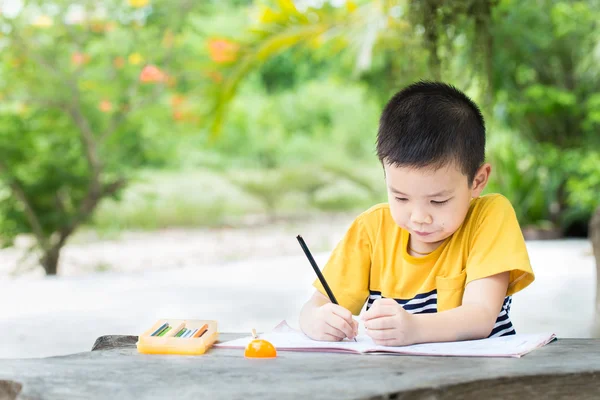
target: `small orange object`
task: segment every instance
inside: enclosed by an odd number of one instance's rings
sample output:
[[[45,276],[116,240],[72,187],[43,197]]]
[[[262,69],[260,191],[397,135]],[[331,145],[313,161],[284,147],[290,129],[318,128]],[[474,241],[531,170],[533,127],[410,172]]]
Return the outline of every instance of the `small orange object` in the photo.
[[[71,61],[73,65],[80,66],[89,62],[90,60],[90,56],[84,53],[78,52],[74,52],[71,57]]]
[[[213,38],[208,41],[208,46],[210,58],[217,63],[230,63],[236,61],[238,57],[238,53],[240,49],[240,45],[234,42],[225,39],[221,39]]]
[[[99,108],[101,112],[107,113],[111,111],[113,107],[111,102],[107,100],[102,100],[99,105]]]
[[[140,74],[139,78],[142,83],[149,83],[162,82],[167,79],[167,75],[157,67],[153,65],[146,65],[142,70]]]
[[[247,358],[276,358],[277,354],[275,347],[269,342],[265,340],[257,338],[256,331],[252,329],[254,339],[248,344],[245,350],[244,356]]]

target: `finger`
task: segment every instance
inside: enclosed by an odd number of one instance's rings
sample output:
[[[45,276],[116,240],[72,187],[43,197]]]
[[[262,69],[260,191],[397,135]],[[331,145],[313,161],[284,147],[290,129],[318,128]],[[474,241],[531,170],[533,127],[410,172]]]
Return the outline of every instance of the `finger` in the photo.
[[[373,306],[363,315],[363,320],[366,321],[376,318],[386,317],[390,316],[394,316],[397,312],[397,311],[400,306],[396,303],[394,304],[388,304]]]
[[[395,322],[393,318],[387,317],[383,317],[379,318],[371,319],[367,321],[365,321],[365,327],[371,330],[379,330],[392,329],[396,327],[394,322]]]
[[[383,310],[388,310],[388,312],[393,312],[401,307],[397,301],[393,299],[387,298],[382,299],[378,299],[374,301],[368,311],[364,312],[361,319],[365,320],[371,318],[374,313],[380,312]]]
[[[346,334],[341,330],[336,327],[331,325],[326,321],[325,322],[325,326],[323,330],[323,333],[334,337],[339,340],[341,340],[346,337]]]
[[[354,330],[352,326],[352,314],[346,309],[338,305],[332,304],[325,306],[326,314],[326,318],[323,319],[330,325],[344,332],[345,337],[354,338]]]
[[[352,324],[354,335],[355,336],[359,335],[358,334],[359,325],[358,321],[357,321],[353,319]]]
[[[354,336],[354,329],[351,324],[352,320],[351,319],[350,323],[337,315],[333,314],[335,315],[332,315],[332,319],[325,322],[327,322],[332,326],[336,328],[344,333],[344,337],[353,338]]]
[[[323,314],[322,320],[330,326],[342,332],[342,338],[348,337],[353,339],[353,329],[351,325],[352,320],[350,311],[349,311],[338,305],[331,303],[329,303],[321,307]],[[346,321],[343,317],[337,314],[341,314],[344,316],[350,316],[350,320]]]
[[[332,303],[330,303],[325,306],[329,312],[345,322],[345,323],[334,322],[334,320],[329,320],[331,325],[345,332],[347,337],[352,339],[355,336],[354,331],[352,324],[353,319],[350,311],[343,307]]]
[[[377,340],[391,340],[395,339],[395,330],[390,329],[384,330],[373,330],[369,329],[366,334],[371,337],[374,341]]]
[[[352,313],[348,310],[338,305],[332,304],[331,311],[335,314],[343,319],[349,323],[352,321]]]
[[[397,301],[391,298],[382,298],[375,300],[373,304],[386,305],[394,305],[398,304]]]

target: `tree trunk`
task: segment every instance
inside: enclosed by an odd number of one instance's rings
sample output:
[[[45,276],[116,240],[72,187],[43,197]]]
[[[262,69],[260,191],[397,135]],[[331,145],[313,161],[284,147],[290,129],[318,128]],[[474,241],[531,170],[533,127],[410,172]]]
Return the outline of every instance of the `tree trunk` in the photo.
[[[57,274],[59,258],[62,245],[57,245],[45,250],[44,254],[40,261],[40,262],[44,268],[46,275],[55,275]]]
[[[439,81],[441,80],[441,62],[438,51],[439,43],[439,31],[437,14],[439,5],[437,0],[427,0],[424,5],[424,16],[423,21],[425,30],[426,44],[429,54],[429,64],[430,72],[434,80]]]
[[[484,94],[485,108],[490,111],[493,107],[494,100],[493,63],[493,52],[492,17],[492,10],[496,3],[494,0],[487,0],[483,1],[479,0],[471,4],[475,4],[472,10],[474,14],[476,41],[477,39],[476,50],[482,58],[479,67],[485,79],[485,86]],[[479,63],[477,59],[474,62]]]
[[[594,324],[592,335],[595,337],[600,337],[600,205],[596,210],[590,222],[589,229],[589,235],[592,243],[592,247],[595,258],[596,266],[596,302]]]

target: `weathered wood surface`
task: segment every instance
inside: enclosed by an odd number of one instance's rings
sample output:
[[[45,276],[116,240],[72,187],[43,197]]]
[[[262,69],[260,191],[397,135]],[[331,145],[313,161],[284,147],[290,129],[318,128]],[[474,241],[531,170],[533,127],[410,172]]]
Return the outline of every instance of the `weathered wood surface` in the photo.
[[[94,345],[95,351],[66,356],[34,359],[0,360],[0,399],[171,399],[281,399],[294,398],[314,400],[327,398],[344,399],[525,399],[600,399],[600,339],[561,339],[518,359],[401,356],[279,352],[278,358],[270,360],[244,359],[242,350],[212,349],[203,356],[144,355],[137,353],[134,336],[109,336],[100,338]],[[221,340],[229,340],[242,336],[237,334],[221,334]]]
[[[91,351],[95,351],[102,350],[112,349],[124,347],[135,347],[138,337],[136,336],[114,335],[105,335],[107,336],[102,336],[97,339],[92,347]]]

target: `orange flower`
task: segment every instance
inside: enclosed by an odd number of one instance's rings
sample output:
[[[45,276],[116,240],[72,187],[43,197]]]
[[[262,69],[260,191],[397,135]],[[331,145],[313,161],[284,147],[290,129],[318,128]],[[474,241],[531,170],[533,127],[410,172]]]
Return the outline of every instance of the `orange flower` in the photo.
[[[124,67],[125,63],[125,59],[123,57],[119,56],[120,57],[116,57],[113,61],[113,65],[117,68],[119,69],[123,67]]]
[[[107,113],[111,111],[113,107],[111,102],[107,100],[102,100],[99,105],[99,108],[101,112]]]
[[[192,113],[192,111],[173,110],[172,114],[172,118],[176,121],[180,122],[193,123],[199,123],[199,118]]]
[[[180,110],[174,110],[172,114],[174,120],[177,121],[183,121],[184,117],[185,117],[184,113]]]
[[[237,59],[239,48],[239,44],[223,39],[210,39],[208,43],[209,53],[212,60],[218,63],[227,63],[235,61]]]
[[[176,94],[171,97],[171,106],[174,108],[179,106],[185,101],[185,97],[184,96],[179,94]]]
[[[94,20],[90,21],[90,28],[92,32],[97,33],[102,33],[107,31],[108,25],[105,21],[101,20]]]
[[[90,58],[89,55],[88,55],[84,53],[76,52],[72,54],[71,60],[72,64],[76,66],[80,66],[89,62]]]
[[[142,83],[153,83],[162,82],[167,79],[167,75],[162,71],[154,65],[146,65],[142,70],[139,78]]]

